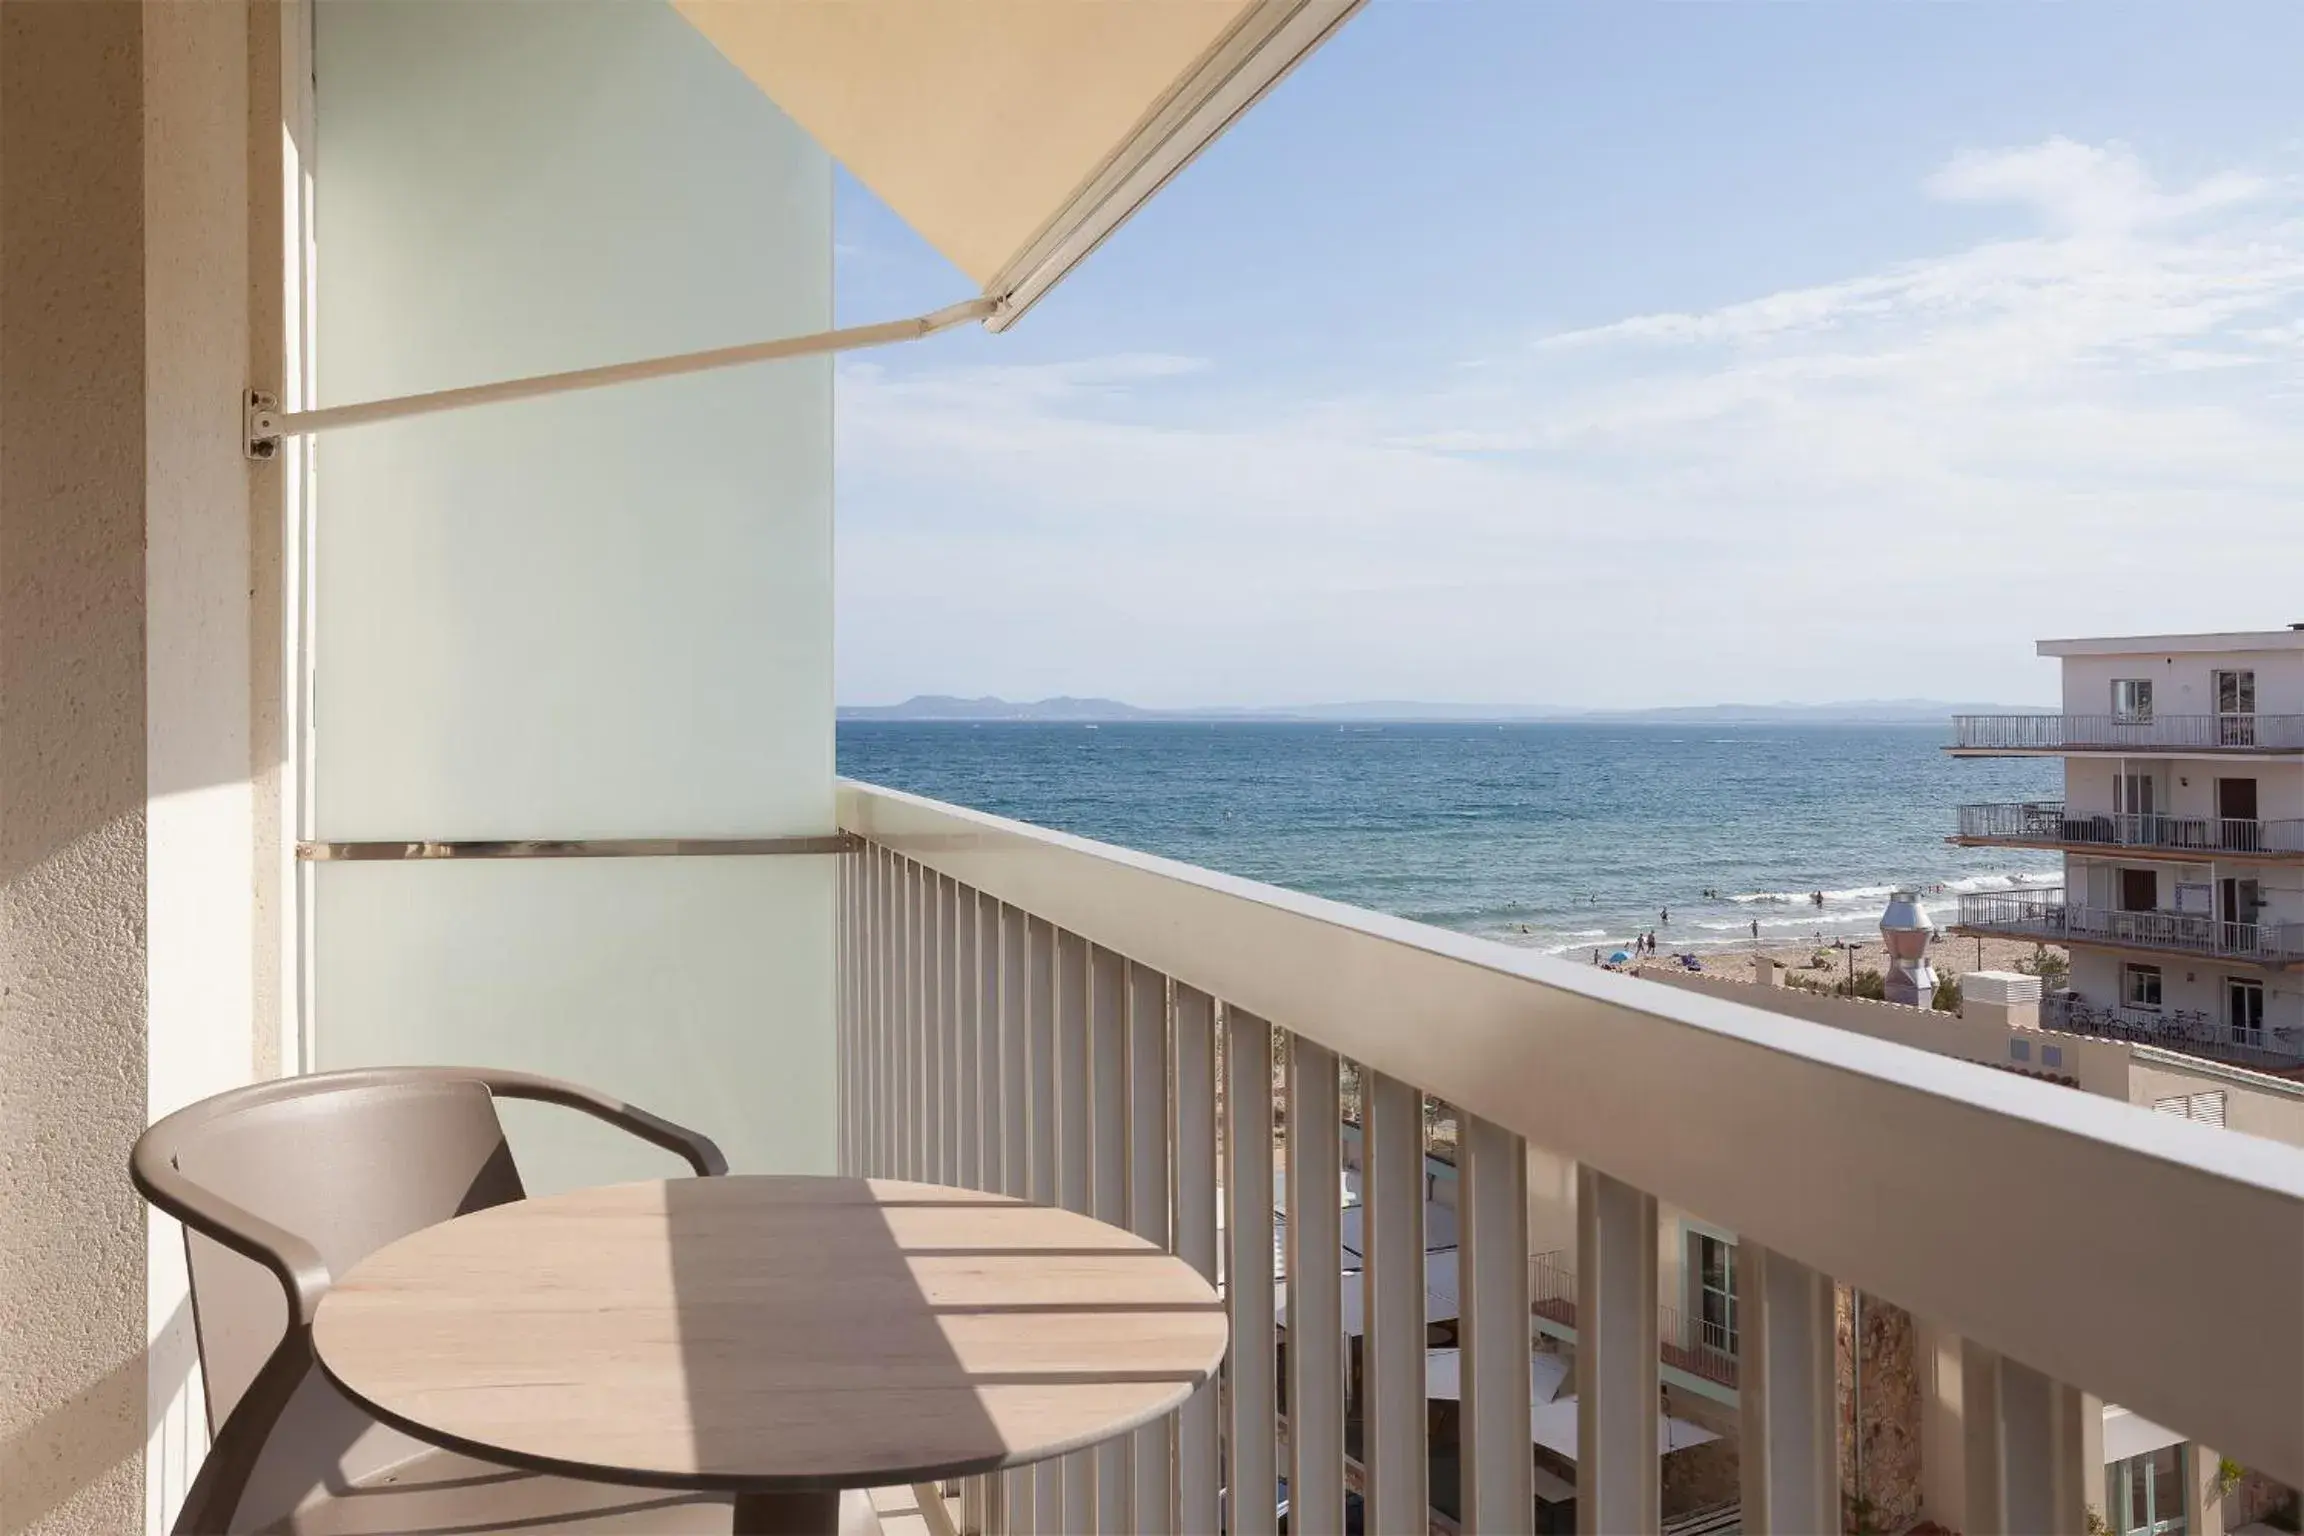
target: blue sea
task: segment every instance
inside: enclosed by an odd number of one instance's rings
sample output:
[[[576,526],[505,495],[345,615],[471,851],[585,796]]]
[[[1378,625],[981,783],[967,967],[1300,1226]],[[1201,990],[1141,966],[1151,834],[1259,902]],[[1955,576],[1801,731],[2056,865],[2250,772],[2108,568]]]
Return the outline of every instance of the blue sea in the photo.
[[[1935,726],[1428,725],[841,722],[837,758],[841,774],[1470,933],[1562,953],[1615,945],[1652,928],[1665,949],[1698,949],[1761,937],[1781,942],[1873,930],[1891,889],[1916,885],[1945,916],[1960,892],[2057,882],[2053,856],[1948,846],[1958,803],[2058,798],[2060,765],[2051,760],[1952,760],[1940,750],[1947,732]]]

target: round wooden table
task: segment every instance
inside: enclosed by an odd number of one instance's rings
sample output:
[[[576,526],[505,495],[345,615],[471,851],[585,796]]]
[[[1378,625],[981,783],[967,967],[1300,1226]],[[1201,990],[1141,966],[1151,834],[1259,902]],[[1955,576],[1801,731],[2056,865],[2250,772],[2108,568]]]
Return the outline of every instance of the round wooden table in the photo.
[[[840,1490],[917,1483],[1025,1464],[1110,1439],[1173,1410],[1216,1371],[1228,1337],[1221,1302],[1198,1272],[1133,1235],[1086,1217],[980,1192],[901,1182],[823,1177],[733,1176],[611,1186],[502,1205],[431,1227],[377,1250],[338,1281],[317,1310],[313,1344],[326,1374],[383,1420],[433,1444],[516,1467],[626,1485],[732,1492],[737,1533],[835,1531]]]

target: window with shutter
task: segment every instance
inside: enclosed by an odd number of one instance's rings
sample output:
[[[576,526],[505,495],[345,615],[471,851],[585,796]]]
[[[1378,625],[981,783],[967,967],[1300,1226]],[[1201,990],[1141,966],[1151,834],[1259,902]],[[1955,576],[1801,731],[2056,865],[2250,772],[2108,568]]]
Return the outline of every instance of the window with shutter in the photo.
[[[2226,1124],[2226,1094],[2219,1090],[2169,1096],[2154,1099],[2152,1107],[2157,1112],[2221,1127]]]

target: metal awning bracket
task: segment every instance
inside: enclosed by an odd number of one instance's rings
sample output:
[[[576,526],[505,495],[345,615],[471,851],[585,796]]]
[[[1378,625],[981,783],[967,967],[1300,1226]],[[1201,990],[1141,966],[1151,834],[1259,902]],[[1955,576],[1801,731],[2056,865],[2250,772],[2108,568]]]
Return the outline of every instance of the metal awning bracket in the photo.
[[[269,461],[277,457],[280,451],[282,439],[277,396],[267,391],[251,389],[244,393],[245,456],[254,461]]]
[[[985,295],[915,317],[670,356],[344,405],[281,412],[275,394],[251,388],[243,398],[247,456],[255,461],[276,458],[285,435],[305,436],[336,428],[403,419],[493,403],[532,399],[651,379],[674,377],[769,361],[850,351],[922,338],[973,321],[991,321],[1006,312],[1007,299]]]

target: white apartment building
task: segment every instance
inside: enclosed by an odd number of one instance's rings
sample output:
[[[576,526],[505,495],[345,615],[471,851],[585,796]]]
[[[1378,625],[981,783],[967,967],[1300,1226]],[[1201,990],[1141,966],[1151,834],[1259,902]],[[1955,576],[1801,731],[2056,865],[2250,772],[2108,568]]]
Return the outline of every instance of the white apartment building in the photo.
[[[2069,947],[2069,994],[2048,1007],[2049,1022],[2082,1031],[2138,1039],[2274,1070],[2304,1066],[2304,742],[2304,625],[2274,631],[2042,641],[2038,652],[2063,662],[2061,714],[1961,717],[1950,750],[1956,756],[2057,756],[2064,761],[2064,796],[2059,802],[1962,805],[1954,841],[1965,845],[2053,849],[2066,855],[2062,888],[1964,896],[1955,931],[2032,938]]]
[[[1651,972],[1644,978],[1685,991],[1743,999],[1779,1014],[1952,1057],[2251,1137],[2304,1147],[2304,1083],[2134,1041],[2044,1033],[2033,1005],[1982,1002],[1966,988],[1957,1014],[1783,986],[1771,967],[1759,964],[1752,984],[1717,973]],[[1958,1529],[1964,1517],[1962,1344],[1937,1318],[1892,1308],[1884,1327],[1867,1334],[1862,1375],[1846,1374],[1847,1336],[1840,1341],[1842,1418],[1861,1420],[1871,1448],[1903,1446],[1903,1457],[1843,1458],[1843,1486],[1890,1521],[1917,1517]],[[2123,1536],[2217,1536],[2241,1529],[2295,1497],[2292,1490],[2249,1469],[2227,1482],[2225,1453],[2121,1405],[2100,1402],[2101,1423],[2086,1478],[2107,1529]],[[1735,1339],[1737,1310],[1747,1304],[1733,1233],[1721,1232],[1687,1213],[1659,1206],[1660,1297],[1695,1320],[1697,1356],[1673,1355],[1670,1320],[1659,1328],[1668,1345],[1661,1376],[1667,1387],[1732,1401],[1742,1372]],[[1531,1243],[1559,1242],[1573,1230],[1573,1196],[1549,1168],[1531,1157]]]

